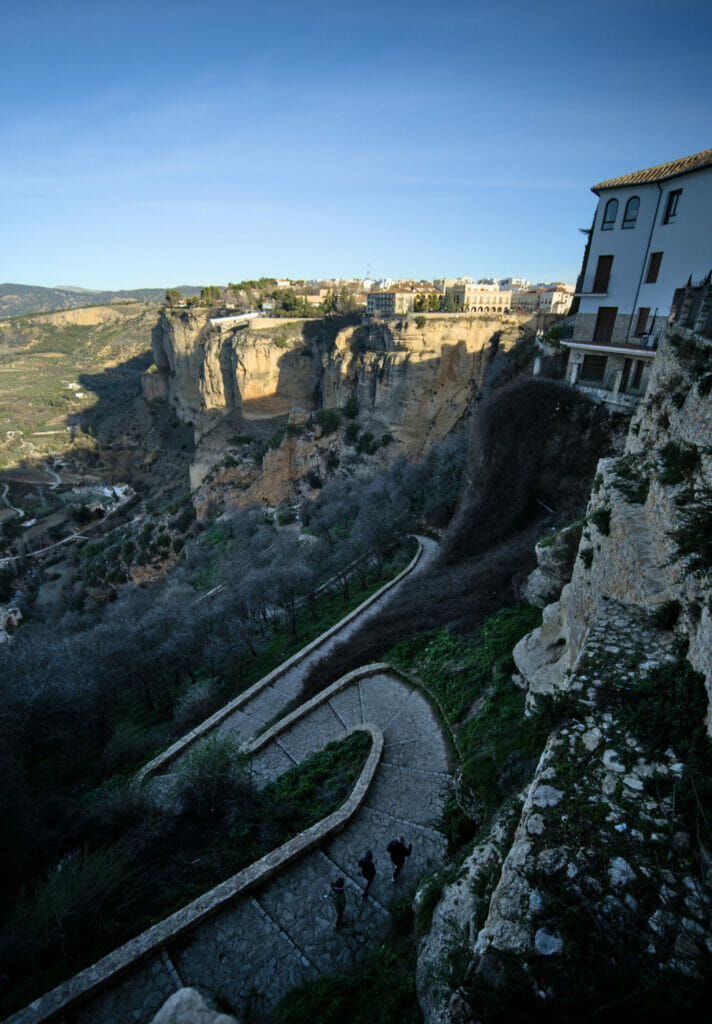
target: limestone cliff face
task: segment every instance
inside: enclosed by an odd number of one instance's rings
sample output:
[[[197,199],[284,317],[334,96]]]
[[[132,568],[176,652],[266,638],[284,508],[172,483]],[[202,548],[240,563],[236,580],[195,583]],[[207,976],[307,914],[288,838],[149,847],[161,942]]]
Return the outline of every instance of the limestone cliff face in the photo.
[[[225,506],[255,501],[275,503],[294,495],[296,483],[311,473],[324,480],[335,460],[345,466],[354,454],[344,443],[322,442],[318,433],[302,429],[306,415],[318,409],[340,408],[355,395],[359,410],[359,427],[379,439],[387,433],[396,443],[377,457],[382,462],[403,452],[412,453],[446,436],[462,416],[474,390],[482,384],[490,357],[508,352],[522,335],[517,321],[478,316],[423,316],[344,327],[327,320],[243,319],[231,317],[211,321],[209,309],[165,310],[153,334],[154,367],[144,377],[144,395],[151,399],[166,397],[180,419],[194,426],[197,449],[190,473],[192,489],[203,487],[195,502],[203,509],[214,499]],[[270,447],[257,467],[251,452],[247,458],[230,443],[241,431],[229,427],[237,421],[267,442],[278,426],[278,417],[298,417],[278,448]]]
[[[287,414],[294,406],[309,410],[342,406],[350,395],[356,393],[362,414],[385,425],[402,443],[413,444],[445,436],[463,412],[474,386],[481,384],[489,354],[510,349],[521,335],[514,319],[504,322],[482,317],[432,317],[345,328],[332,335],[327,321],[240,320],[233,318],[211,324],[208,310],[164,311],[154,334],[153,345],[155,365],[178,417],[194,425],[198,441],[227,412],[238,411],[249,420]]]
[[[515,660],[532,693],[549,692],[566,684],[567,675],[575,667],[601,598],[620,600],[651,612],[668,602],[679,602],[680,615],[677,627],[689,640],[689,660],[695,669],[704,673],[712,708],[712,618],[709,605],[710,581],[705,572],[689,571],[694,555],[680,556],[676,538],[688,515],[708,507],[712,481],[712,413],[709,396],[700,390],[693,371],[693,358],[712,357],[712,344],[684,329],[670,328],[664,337],[653,368],[647,394],[633,418],[626,444],[626,454],[621,458],[600,461],[586,515],[586,522],[570,583],[563,587],[559,601],[545,608],[542,628],[522,640],[515,651]]]

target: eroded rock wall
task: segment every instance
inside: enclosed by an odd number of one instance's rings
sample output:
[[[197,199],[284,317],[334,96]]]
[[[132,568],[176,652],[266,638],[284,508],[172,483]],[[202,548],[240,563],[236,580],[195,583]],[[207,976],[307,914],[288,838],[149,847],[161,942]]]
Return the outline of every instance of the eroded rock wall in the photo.
[[[566,705],[565,723],[553,729],[534,778],[524,794],[520,820],[508,849],[494,856],[489,838],[465,860],[459,881],[445,887],[429,936],[422,941],[418,966],[419,995],[427,1024],[480,1019],[491,995],[502,1000],[513,983],[542,1000],[582,1000],[571,1008],[574,1020],[589,995],[576,987],[583,965],[581,949],[595,950],[596,971],[620,985],[621,966],[637,984],[641,975],[660,980],[662,970],[673,990],[699,975],[712,950],[712,871],[704,835],[678,803],[678,786],[687,770],[672,747],[656,749],[654,740],[631,733],[624,695],[652,669],[673,662],[676,678],[686,670],[678,660],[687,640],[687,661],[705,677],[709,703],[712,707],[712,588],[708,538],[712,527],[712,406],[708,384],[712,365],[712,340],[670,328],[662,341],[646,396],[632,421],[624,455],[599,462],[571,577],[557,600],[544,608],[542,626],[519,642],[513,655],[531,708],[541,704],[541,694],[557,693]],[[535,596],[550,580],[541,565],[529,588]],[[483,860],[495,866],[495,879],[480,870]],[[441,965],[458,962],[459,975],[444,972]]]
[[[474,387],[482,384],[489,355],[511,349],[522,334],[514,319],[503,321],[482,317],[429,317],[424,322],[415,317],[363,326],[350,326],[333,333],[321,321],[252,321],[246,327],[238,320],[210,323],[209,310],[164,311],[153,337],[154,360],[159,375],[165,379],[169,400],[180,418],[195,425],[198,441],[226,412],[239,411],[248,419],[284,415],[297,406],[307,411],[341,406],[355,392],[362,415],[388,427],[397,439],[408,445],[444,437],[463,413]]]

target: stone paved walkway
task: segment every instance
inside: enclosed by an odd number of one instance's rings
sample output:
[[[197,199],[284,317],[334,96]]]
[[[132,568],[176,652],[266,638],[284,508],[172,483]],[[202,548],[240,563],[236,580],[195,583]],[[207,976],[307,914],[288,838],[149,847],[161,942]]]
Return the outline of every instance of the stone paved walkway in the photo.
[[[323,699],[260,749],[253,761],[256,780],[262,786],[359,723],[374,723],[384,734],[383,754],[363,805],[343,830],[284,869],[263,886],[238,897],[198,925],[103,985],[97,994],[71,1006],[70,1016],[38,1017],[30,1006],[13,1017],[13,1021],[60,1019],[79,1024],[148,1024],[163,1001],[181,986],[193,986],[228,998],[235,1006],[272,1005],[290,988],[308,978],[348,969],[386,933],[389,904],[392,894],[443,863],[447,843],[435,827],[450,791],[447,744],[437,718],[423,694],[394,675],[374,669]],[[230,735],[245,745],[297,697],[311,666],[397,598],[398,584],[344,624],[296,665],[279,674],[207,734]],[[391,883],[392,868],[385,847],[391,839],[404,833],[414,846],[397,885]],[[339,874],[347,880],[346,927],[335,932],[333,905],[324,895]],[[180,762],[181,752],[162,774],[148,777],[144,784],[158,801],[171,801],[174,767]],[[377,875],[367,900],[362,900],[358,862],[367,848],[373,849]],[[433,559],[438,545],[426,538],[418,538],[424,550],[414,572],[422,571]]]
[[[262,688],[254,697],[243,704],[210,732],[212,736],[230,736],[241,744],[248,742],[269,722],[281,715],[300,693],[305,679],[315,664],[345,642],[368,621],[379,616],[392,601],[397,600],[398,585],[377,599],[355,618],[347,621],[328,638],[294,666],[278,674],[271,684]],[[334,737],[332,717],[350,726],[360,720],[379,722],[377,718],[355,718],[347,705],[350,698],[344,698],[346,704],[337,703],[332,713],[325,709],[319,712],[310,722],[309,730],[324,736],[321,746]],[[167,770],[150,778],[146,784],[156,800],[169,800],[173,782],[171,774],[180,763],[180,756],[171,762]],[[412,574],[422,572],[432,561],[438,549],[437,543],[427,537],[417,537],[424,551]],[[285,751],[285,757],[281,758],[281,772],[296,762],[296,758]],[[339,718],[339,708],[343,706],[343,717]]]
[[[74,1018],[79,1024],[149,1022],[157,1005],[181,984],[226,996],[235,1005],[273,1004],[290,988],[308,978],[348,969],[384,935],[388,922],[388,904],[393,895],[423,873],[441,866],[446,853],[444,837],[434,828],[450,790],[447,745],[440,726],[427,700],[419,691],[388,672],[378,672],[349,684],[281,733],[254,757],[254,772],[262,785],[362,721],[379,725],[385,739],[382,759],[364,804],[344,830],[285,869],[265,885],[237,899],[78,1011]],[[394,886],[386,844],[401,833],[413,842],[413,852]],[[333,903],[324,897],[332,880],[341,874],[347,881],[346,927],[334,931]],[[377,872],[368,900],[363,901],[357,863],[367,848],[373,849]]]

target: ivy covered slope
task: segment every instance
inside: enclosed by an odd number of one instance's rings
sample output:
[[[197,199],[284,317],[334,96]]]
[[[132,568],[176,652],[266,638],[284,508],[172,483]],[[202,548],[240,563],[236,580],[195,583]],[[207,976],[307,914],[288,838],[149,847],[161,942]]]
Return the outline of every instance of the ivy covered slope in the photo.
[[[419,956],[418,991],[426,1022],[455,1019],[500,1022],[523,1013],[535,1021],[618,1020],[624,1014],[648,1021],[667,1021],[680,1011],[700,1020],[710,1004],[712,940],[712,753],[708,732],[712,655],[712,560],[710,556],[712,452],[708,383],[712,369],[712,342],[683,329],[670,329],[660,348],[648,393],[632,422],[624,455],[599,462],[571,578],[557,602],[545,608],[542,625],[516,644],[514,658],[533,723],[542,716],[552,729],[530,785],[525,786],[515,807],[500,806],[486,835],[478,837],[457,878],[444,889]]]

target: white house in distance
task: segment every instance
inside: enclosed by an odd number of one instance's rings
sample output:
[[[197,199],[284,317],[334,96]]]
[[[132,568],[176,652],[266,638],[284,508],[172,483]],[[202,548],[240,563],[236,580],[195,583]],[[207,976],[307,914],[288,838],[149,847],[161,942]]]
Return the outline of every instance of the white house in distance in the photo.
[[[572,340],[561,342],[571,349],[567,379],[588,393],[621,408],[632,408],[643,394],[659,337],[667,322],[674,293],[688,281],[701,282],[712,268],[712,148],[703,152],[601,182],[591,189],[599,198],[576,290],[579,303]]]

